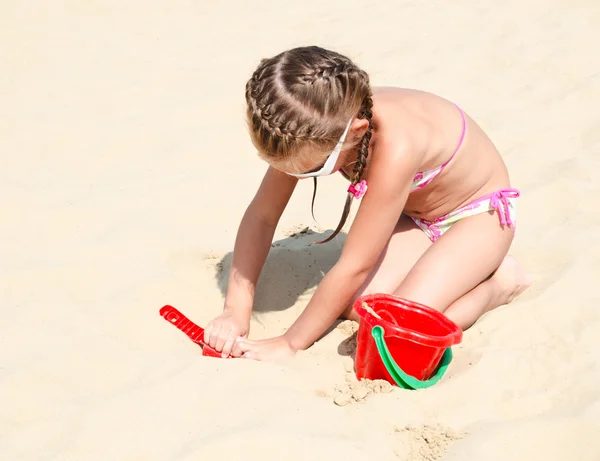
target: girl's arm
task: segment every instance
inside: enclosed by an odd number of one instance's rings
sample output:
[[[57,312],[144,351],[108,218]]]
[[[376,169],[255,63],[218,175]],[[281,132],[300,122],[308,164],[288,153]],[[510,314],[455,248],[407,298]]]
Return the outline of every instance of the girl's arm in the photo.
[[[280,218],[294,190],[298,180],[269,167],[255,196],[245,212],[237,232],[223,313],[209,323],[205,329],[204,338],[205,342],[226,356],[233,352],[239,354],[234,348],[235,341],[238,336],[246,336],[248,332],[256,284],[270,248],[274,233]]]
[[[378,158],[374,157],[370,167],[368,188],[344,245],[340,259],[324,278],[304,311],[284,336],[293,351],[307,348],[315,342],[332,324],[347,307],[372,270],[389,239],[398,221],[406,203],[414,175],[420,165],[421,156],[389,151],[380,153]]]
[[[225,304],[225,309],[237,309],[251,311],[253,302],[256,284],[269,251],[273,236],[280,218],[297,184],[297,179],[269,167],[259,188],[254,198],[246,210],[239,227],[234,247],[232,262]]]

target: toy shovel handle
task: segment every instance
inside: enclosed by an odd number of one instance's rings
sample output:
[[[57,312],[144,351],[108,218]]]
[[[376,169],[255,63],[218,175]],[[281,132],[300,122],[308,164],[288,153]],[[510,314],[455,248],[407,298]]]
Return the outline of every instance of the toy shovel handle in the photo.
[[[170,323],[176,326],[181,331],[187,335],[193,342],[202,346],[202,355],[205,356],[222,358],[222,353],[218,352],[208,344],[204,343],[203,337],[204,333],[204,329],[192,322],[183,314],[171,305],[165,305],[159,311],[161,316]],[[226,357],[231,359],[231,356]]]
[[[187,335],[193,342],[204,346],[205,344],[203,340],[204,329],[192,322],[183,314],[171,305],[165,305],[160,310],[160,315]]]
[[[452,352],[450,348],[446,349],[443,355],[439,366],[435,374],[429,380],[420,380],[404,372],[397,364],[390,353],[385,340],[383,327],[377,325],[373,327],[371,332],[383,363],[391,377],[392,377],[399,387],[407,389],[422,389],[430,387],[437,383],[445,373],[452,359]]]

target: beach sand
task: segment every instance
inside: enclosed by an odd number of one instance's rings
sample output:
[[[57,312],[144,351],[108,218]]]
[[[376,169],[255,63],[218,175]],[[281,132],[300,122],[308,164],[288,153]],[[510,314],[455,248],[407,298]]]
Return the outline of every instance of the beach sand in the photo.
[[[597,461],[600,457],[600,298],[595,286],[600,275],[600,110],[600,76],[597,47],[600,37],[600,3],[590,0],[382,2],[332,1],[275,2],[5,1],[0,6],[0,189],[3,199],[0,233],[0,459],[8,461],[376,460]],[[485,316],[466,333],[444,380],[428,390],[383,392],[355,381],[352,372],[352,323],[343,321],[313,347],[284,364],[205,358],[198,347],[157,314],[163,304],[171,304],[203,326],[220,311],[237,226],[266,169],[251,146],[244,122],[244,85],[260,59],[294,46],[316,44],[345,53],[370,73],[373,85],[396,85],[432,91],[459,104],[489,133],[508,164],[513,186],[520,188],[517,236],[511,251],[535,277],[535,283],[520,299]],[[314,223],[310,215],[311,181],[302,181],[282,219],[259,287],[250,337],[259,338],[282,333],[303,309],[325,272],[336,262],[344,237],[318,248],[306,245],[337,225],[346,193],[342,177],[320,180]]]

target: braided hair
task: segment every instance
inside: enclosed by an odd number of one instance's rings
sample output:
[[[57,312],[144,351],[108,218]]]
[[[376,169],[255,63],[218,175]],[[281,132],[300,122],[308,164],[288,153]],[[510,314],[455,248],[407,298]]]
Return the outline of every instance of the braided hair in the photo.
[[[296,48],[283,52],[270,59],[263,59],[246,84],[247,118],[251,139],[263,159],[270,163],[274,162],[298,169],[308,151],[314,156],[320,153],[324,160],[335,146],[345,129],[348,120],[357,116],[368,121],[367,131],[360,140],[348,140],[345,147],[357,147],[357,157],[351,177],[344,175],[353,185],[361,181],[367,161],[368,149],[372,134],[372,95],[368,75],[348,58],[338,53],[315,46]],[[341,231],[348,217],[354,195],[348,192],[342,216],[337,227],[329,237],[319,243],[329,242]],[[318,181],[315,176],[311,210],[314,206]]]

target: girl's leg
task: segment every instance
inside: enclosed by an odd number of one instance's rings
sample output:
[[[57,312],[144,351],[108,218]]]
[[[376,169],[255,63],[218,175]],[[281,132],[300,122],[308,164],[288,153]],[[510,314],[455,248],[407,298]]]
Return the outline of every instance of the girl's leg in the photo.
[[[415,264],[432,243],[424,233],[409,217],[402,215],[388,243],[371,273],[361,288],[355,296],[353,302],[360,295],[380,292],[387,293],[393,293]],[[360,320],[359,316],[352,308],[353,301],[341,316],[356,321]]]
[[[465,329],[471,326],[485,313],[499,306],[509,303],[532,284],[532,279],[512,256],[507,255],[493,275],[453,303],[444,312],[446,316]]]
[[[468,217],[454,224],[443,236],[427,249],[395,290],[394,294],[432,307],[442,312],[464,329],[472,325],[483,313],[508,302],[531,284],[530,279],[512,257],[505,258],[513,238],[513,229],[508,227],[502,228],[496,212],[490,212]]]

